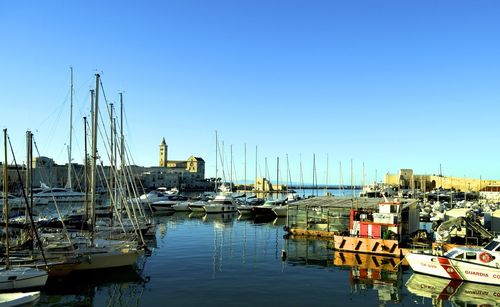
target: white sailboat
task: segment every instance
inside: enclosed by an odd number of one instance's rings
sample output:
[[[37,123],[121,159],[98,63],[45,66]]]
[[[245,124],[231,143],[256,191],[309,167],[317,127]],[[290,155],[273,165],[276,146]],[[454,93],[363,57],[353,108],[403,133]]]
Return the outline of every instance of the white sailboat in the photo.
[[[91,97],[93,101],[92,142],[91,165],[91,174],[90,178],[91,186],[91,196],[90,200],[91,204],[91,212],[90,217],[92,228],[91,238],[81,238],[82,242],[74,243],[77,247],[76,252],[82,255],[86,260],[77,265],[75,270],[88,270],[128,266],[133,265],[143,252],[141,249],[136,248],[137,243],[133,242],[106,240],[94,240],[94,233],[96,229],[95,220],[96,186],[96,171],[97,149],[97,132],[98,114],[99,80],[100,76],[96,73],[96,79],[95,100]]]

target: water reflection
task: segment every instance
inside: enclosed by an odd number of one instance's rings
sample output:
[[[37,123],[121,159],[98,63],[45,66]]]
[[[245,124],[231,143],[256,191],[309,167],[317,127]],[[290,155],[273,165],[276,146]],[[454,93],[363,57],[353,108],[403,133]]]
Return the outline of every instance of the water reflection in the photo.
[[[312,240],[305,237],[292,237],[287,240],[287,263],[294,266],[298,265],[313,266],[327,268],[333,271],[338,270],[346,270],[349,272],[348,279],[344,282],[349,283],[351,294],[357,295],[369,291],[376,291],[379,303],[383,305],[387,303],[400,303],[402,299],[403,279],[403,272],[407,267],[403,267],[397,258],[355,253],[333,252],[333,243],[329,240]]]
[[[65,278],[59,279],[50,279],[44,288],[38,304],[48,306],[121,306],[139,306],[146,283],[150,280],[146,277],[142,276],[140,271],[135,267],[124,267],[122,268],[108,269],[96,271],[90,271],[74,272]],[[143,262],[138,265],[144,265]]]
[[[414,273],[409,279],[406,284],[408,291],[418,297],[414,302],[427,305],[431,304],[434,306],[443,306],[447,300],[454,306],[500,306],[500,287],[498,286],[459,281],[460,280],[452,280],[436,277],[419,274]]]

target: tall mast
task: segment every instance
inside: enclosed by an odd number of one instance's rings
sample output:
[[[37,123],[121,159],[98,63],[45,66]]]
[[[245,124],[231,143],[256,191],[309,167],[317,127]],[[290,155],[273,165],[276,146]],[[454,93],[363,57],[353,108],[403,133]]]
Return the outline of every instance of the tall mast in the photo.
[[[120,97],[120,145],[120,153],[121,169],[124,177],[125,155],[124,134],[123,131],[123,109],[124,111],[123,104],[123,97],[122,93],[119,93]]]
[[[247,188],[246,184],[248,183],[246,183],[247,177],[246,178],[247,173],[246,175],[247,167],[247,163],[246,146],[246,142],[244,145],[244,183],[245,197],[246,200],[246,186]]]
[[[3,200],[4,204],[3,206],[4,212],[3,211],[4,216],[5,230],[6,238],[5,242],[6,258],[6,269],[10,269],[9,252],[9,242],[8,219],[8,214],[9,210],[8,201],[8,185],[7,162],[8,164],[7,157],[7,130],[8,129],[4,128],[4,155],[3,176],[4,196]]]
[[[328,187],[329,171],[329,156],[327,152],[326,170],[326,177],[325,192],[325,196],[327,195],[328,191]]]
[[[30,191],[31,183],[31,167],[30,169],[31,163],[30,156],[31,144],[30,135],[31,137],[31,133],[28,129],[28,131],[26,131],[26,161],[25,185],[26,183],[25,190],[26,195],[31,195]],[[25,212],[26,222],[28,219],[28,210],[26,210]],[[26,206],[30,205],[27,202]]]
[[[279,157],[277,157],[277,174],[276,189],[278,193],[279,190]],[[278,194],[277,197],[279,197]]]
[[[313,194],[316,194],[317,197],[317,188],[316,184],[317,186],[316,177],[316,170],[315,157],[315,153],[313,153],[313,179],[312,177],[313,183]]]
[[[217,189],[218,167],[218,140],[217,129],[215,132],[216,147],[215,154],[215,186],[214,184],[215,193],[217,193]]]
[[[255,178],[254,187],[254,191],[257,192],[257,180],[258,172],[257,174],[258,162],[258,147],[256,144],[255,151]]]
[[[289,164],[288,154],[286,154],[286,158],[287,172],[287,186],[286,188],[287,194],[288,196],[289,187],[291,183],[291,175],[290,171]]]
[[[233,189],[233,152],[232,150],[233,146],[231,143],[230,148],[230,179],[231,185],[230,183],[231,193]]]
[[[114,172],[115,166],[114,155],[115,139],[114,141],[115,136],[114,129],[114,120],[113,115],[114,107],[113,103],[110,103],[110,131],[111,129],[110,135],[111,133],[110,140],[110,176],[109,174],[110,187],[111,191],[109,192],[113,195],[111,203],[111,211],[113,212],[116,200],[114,196],[114,192],[115,178]]]
[[[92,234],[95,230],[95,200],[96,176],[96,171],[97,149],[97,136],[98,114],[98,107],[99,87],[99,83],[100,75],[96,73],[96,79],[95,96],[93,112],[92,140],[91,159],[91,214]]]
[[[84,188],[85,194],[84,198],[85,210],[85,215],[87,221],[89,216],[88,195],[89,188],[88,181],[88,158],[87,137],[87,117],[83,117],[84,125]],[[93,94],[94,96],[93,90],[91,90],[91,102],[93,105]]]
[[[74,68],[70,67],[71,76],[70,95],[70,119],[69,132],[70,134],[68,152],[68,180],[67,184],[69,189],[72,189],[72,136],[72,132],[73,128],[72,124],[73,104],[73,94],[74,90],[73,81],[73,69]]]

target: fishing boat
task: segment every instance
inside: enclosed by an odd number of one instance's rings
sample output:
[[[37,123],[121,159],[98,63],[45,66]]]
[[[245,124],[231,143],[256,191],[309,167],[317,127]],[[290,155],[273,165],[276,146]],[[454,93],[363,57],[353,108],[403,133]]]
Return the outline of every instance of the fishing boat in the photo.
[[[404,239],[410,237],[408,236],[418,230],[419,223],[418,221],[419,217],[417,208],[415,202],[402,203],[397,201],[393,202],[386,201],[378,203],[375,210],[367,209],[351,209],[350,212],[348,233],[340,235],[334,235],[334,249],[341,251],[387,255],[402,257],[409,251],[404,247],[407,243]]]
[[[0,294],[0,306],[6,307],[21,306],[28,306],[28,304],[33,305],[40,299],[40,294],[39,290],[34,292],[24,292],[4,293]]]
[[[484,247],[466,246],[458,246],[451,249],[442,255],[414,251],[406,255],[407,260],[412,269],[416,272],[439,277],[463,281],[468,281],[487,284],[500,285],[500,238],[494,239]]]

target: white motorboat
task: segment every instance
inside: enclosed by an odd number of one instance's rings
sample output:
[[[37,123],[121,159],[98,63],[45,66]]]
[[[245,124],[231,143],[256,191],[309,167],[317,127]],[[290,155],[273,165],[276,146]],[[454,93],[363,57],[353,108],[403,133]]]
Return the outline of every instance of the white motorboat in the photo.
[[[275,206],[272,210],[278,218],[279,217],[286,217],[288,212],[288,205],[284,204],[286,205],[281,205]]]
[[[283,200],[268,200],[262,205],[253,207],[253,212],[255,216],[276,216],[276,213],[272,210],[281,206],[285,206],[287,203]]]
[[[17,197],[9,193],[7,195],[9,206],[9,210],[16,210],[23,209],[26,207],[24,199],[20,197]],[[0,207],[4,208],[3,207],[4,199],[4,192],[0,192]]]
[[[0,295],[0,306],[4,307],[23,306],[33,305],[39,300],[40,296],[40,291],[35,291],[33,292],[24,292],[2,293]]]
[[[415,272],[444,278],[488,284],[500,285],[500,239],[494,239],[483,248],[479,247],[460,246],[453,248],[442,255],[437,255],[413,252],[406,255],[406,258],[409,264]]]
[[[178,195],[175,195],[165,194],[162,200],[151,203],[151,207],[152,207],[157,210],[166,211],[174,211],[174,210],[173,206],[186,201],[187,199],[186,197]]]
[[[179,194],[179,191],[175,188],[173,188],[169,190],[164,187],[160,187],[155,190],[154,190],[142,195],[138,198],[136,198],[137,201],[142,204],[153,203],[166,200],[170,200],[170,197]]]
[[[206,213],[217,213],[234,212],[238,211],[233,201],[234,200],[230,194],[228,193],[224,193],[216,196],[213,200],[209,201],[208,202],[204,207]]]
[[[205,201],[197,201],[195,202],[191,202],[188,206],[191,211],[196,212],[202,212],[204,213],[205,211],[204,206],[208,203]]]
[[[40,190],[36,194],[34,190],[33,197],[33,203],[36,205],[46,205],[51,202],[61,203],[65,202],[68,203],[83,203],[85,200],[85,193],[81,192],[74,191],[70,189],[62,188],[49,188],[45,187]]]
[[[177,212],[183,212],[190,211],[190,210],[189,206],[191,202],[187,201],[182,201],[176,204],[172,205],[172,209]]]
[[[40,287],[44,286],[46,282],[48,277],[48,273],[46,271],[34,268],[24,267],[12,267],[8,269],[4,267],[0,269],[0,290],[10,290],[28,288],[33,288]]]

